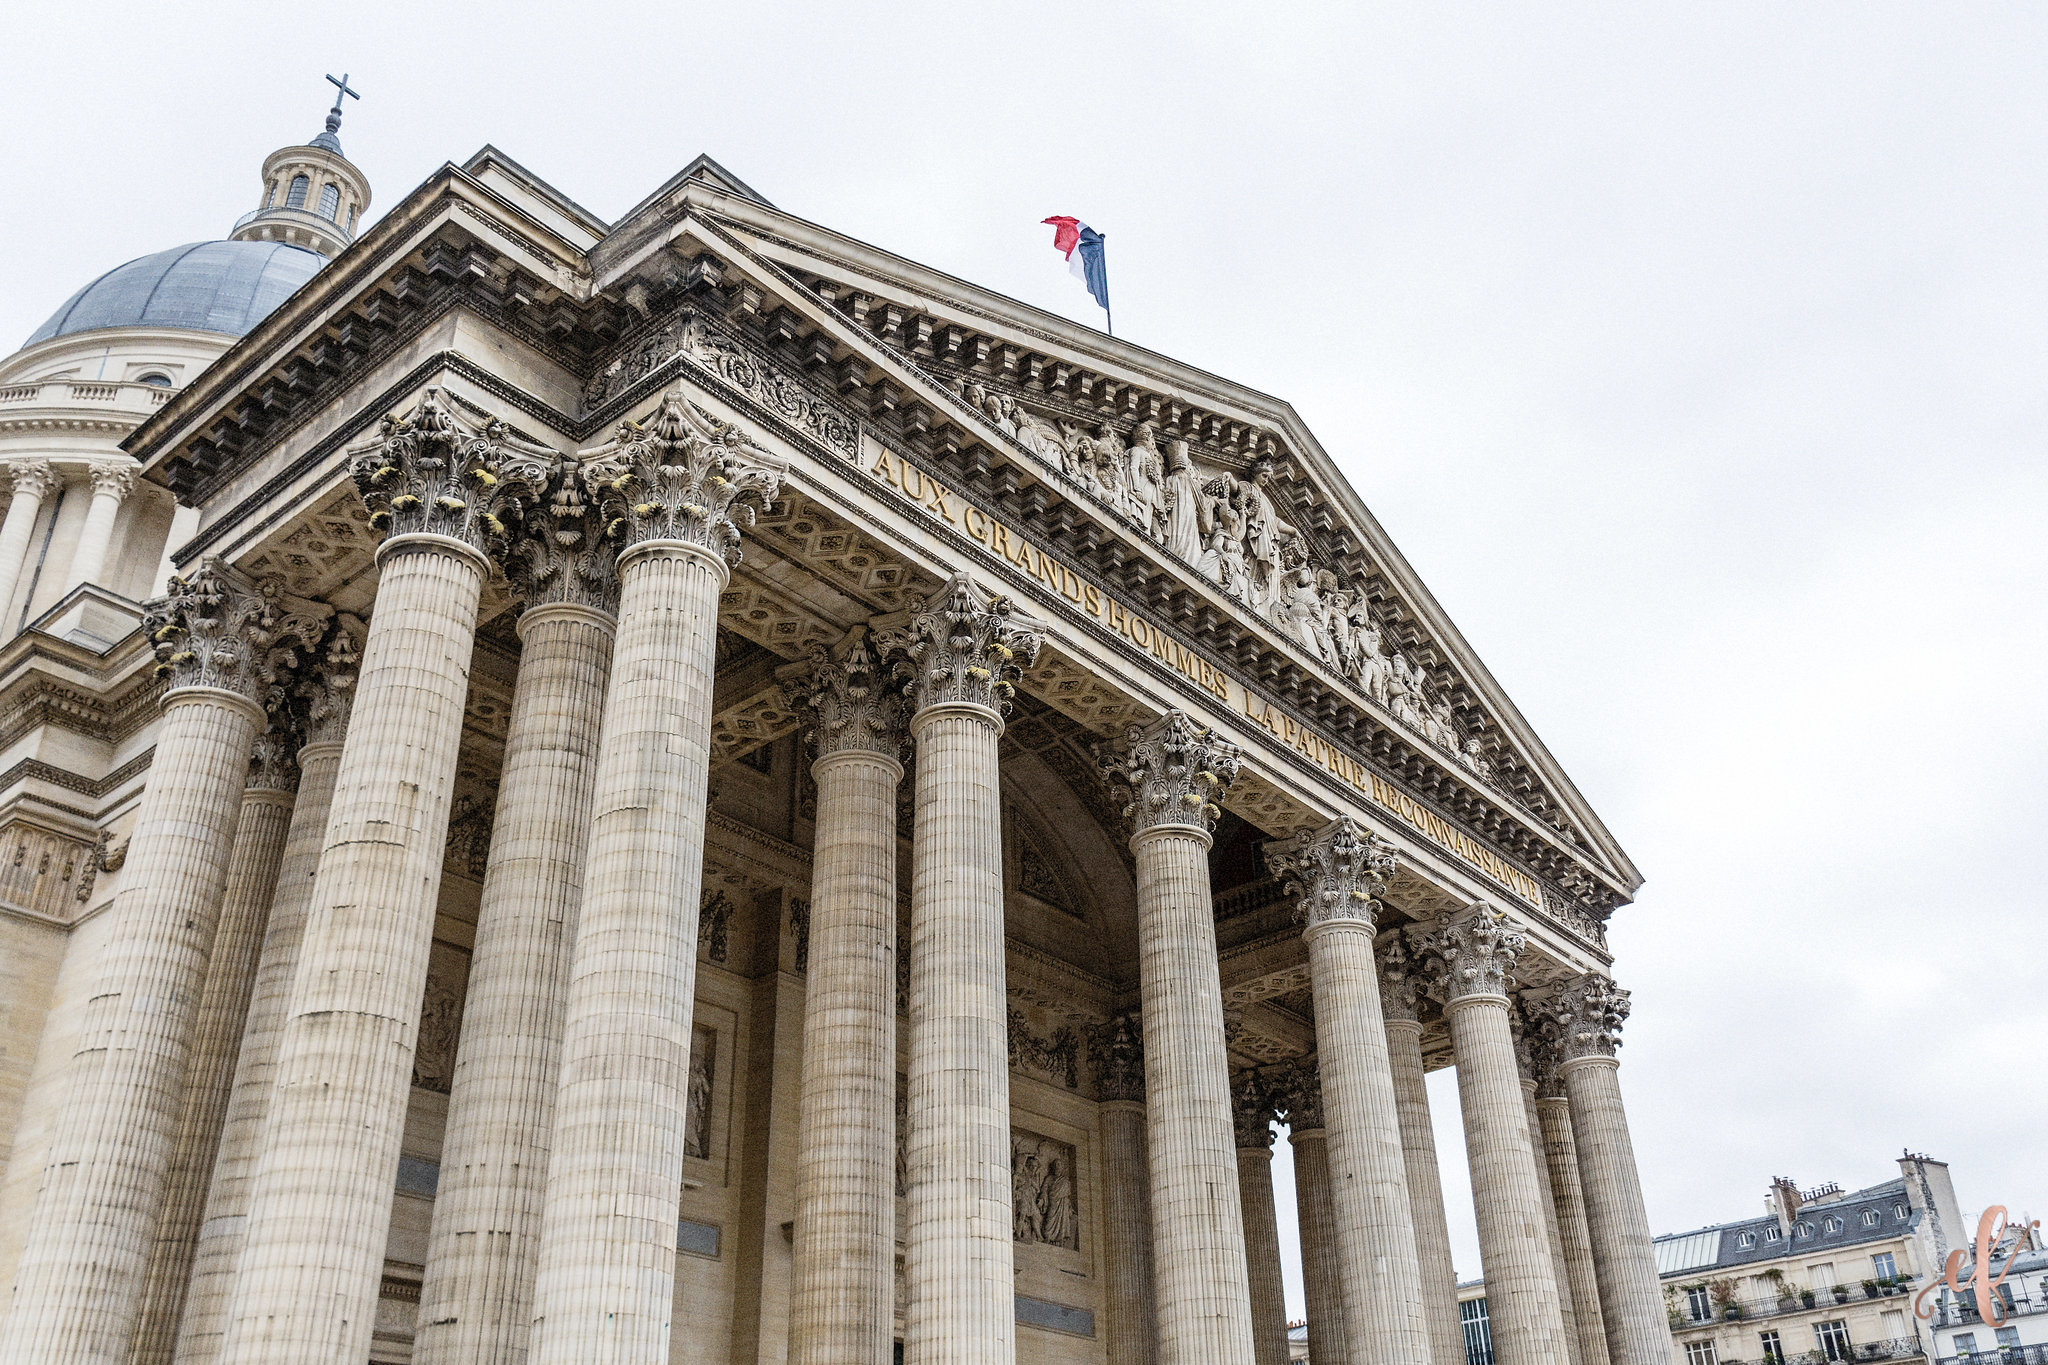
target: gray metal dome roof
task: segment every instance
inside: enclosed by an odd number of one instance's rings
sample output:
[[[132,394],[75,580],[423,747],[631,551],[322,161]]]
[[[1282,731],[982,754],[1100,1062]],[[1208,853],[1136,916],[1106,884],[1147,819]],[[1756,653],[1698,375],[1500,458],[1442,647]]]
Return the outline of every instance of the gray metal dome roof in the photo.
[[[190,244],[133,260],[102,275],[75,294],[28,339],[28,346],[58,336],[105,328],[139,326],[192,329],[236,336],[245,335],[316,273],[326,261],[320,254],[283,243],[251,241],[215,241]]]

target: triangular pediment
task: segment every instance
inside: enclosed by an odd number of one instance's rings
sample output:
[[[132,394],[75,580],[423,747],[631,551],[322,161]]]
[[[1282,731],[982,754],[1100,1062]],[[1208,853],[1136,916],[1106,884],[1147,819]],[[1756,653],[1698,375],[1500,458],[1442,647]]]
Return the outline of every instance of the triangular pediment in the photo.
[[[764,339],[821,369],[818,337],[778,296],[798,284],[806,314],[818,306],[942,389],[980,420],[980,433],[1037,456],[1059,473],[1064,489],[1141,534],[1331,675],[1444,766],[1485,787],[1602,875],[1563,880],[1601,916],[1641,881],[1630,861],[1501,690],[1320,445],[1287,404],[777,213],[761,213],[723,196],[702,206],[705,223],[741,253],[719,252],[724,280],[747,316],[764,318]],[[955,415],[921,411],[915,422],[961,425]],[[920,407],[916,393],[886,393],[882,402]],[[1182,454],[1187,467],[1170,490]]]
[[[784,428],[848,457],[866,435],[1012,510],[1071,561],[1172,627],[1451,821],[1493,842],[1600,919],[1640,883],[1634,868],[1292,408],[1280,400],[1018,303],[783,213],[709,158],[698,158],[617,223],[605,225],[490,147],[464,168],[449,167],[406,200],[332,273],[229,356],[241,368],[230,384],[196,386],[143,435],[147,445],[190,423],[169,445],[167,478],[194,489],[219,485],[280,429],[296,395],[326,392],[403,340],[417,319],[457,305],[481,312],[582,385],[581,408],[562,428],[581,438],[616,420],[687,360],[750,394]]]

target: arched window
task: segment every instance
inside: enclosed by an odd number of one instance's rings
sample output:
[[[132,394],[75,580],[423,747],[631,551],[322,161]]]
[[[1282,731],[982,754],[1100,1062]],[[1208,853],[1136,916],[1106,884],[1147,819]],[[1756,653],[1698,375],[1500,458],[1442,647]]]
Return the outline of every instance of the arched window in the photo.
[[[1746,1250],[1754,1247],[1756,1243],[1756,1235],[1752,1233],[1742,1233],[1738,1239],[1738,1247]]]
[[[169,375],[159,372],[150,372],[137,376],[136,382],[148,385],[167,388],[172,387],[172,381]]]
[[[319,214],[332,221],[336,218],[339,208],[339,191],[336,185],[330,183],[322,187],[319,202]]]
[[[356,225],[358,209],[356,205],[351,205],[348,214],[348,218],[346,230],[353,233]]]
[[[1842,1224],[1840,1219],[1836,1217],[1830,1216],[1824,1222],[1824,1232],[1831,1234],[1840,1231]]]
[[[1880,1222],[1880,1216],[1876,1209],[1869,1209],[1862,1212],[1862,1224],[1867,1227],[1874,1227]]]
[[[291,180],[286,203],[287,208],[304,208],[310,187],[309,177],[301,173]]]

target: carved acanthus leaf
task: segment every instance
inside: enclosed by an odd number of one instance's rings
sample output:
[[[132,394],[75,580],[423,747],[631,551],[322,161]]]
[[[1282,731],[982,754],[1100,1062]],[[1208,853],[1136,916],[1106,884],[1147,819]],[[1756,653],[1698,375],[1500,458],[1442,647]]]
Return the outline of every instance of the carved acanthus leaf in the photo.
[[[1353,921],[1371,930],[1383,905],[1378,898],[1397,866],[1392,848],[1347,816],[1341,816],[1321,828],[1266,846],[1266,861],[1295,902],[1297,920],[1306,930],[1337,921]]]
[[[478,427],[460,416],[440,388],[429,388],[410,414],[385,416],[376,436],[348,450],[352,480],[370,513],[371,527],[389,537],[424,533],[451,538],[494,557],[502,556],[527,503],[534,499],[561,458],[557,450],[522,439],[495,418]]]
[[[1107,742],[1097,748],[1097,764],[1127,801],[1123,812],[1135,833],[1166,825],[1208,832],[1221,812],[1220,800],[1238,774],[1242,751],[1175,708],[1147,725],[1131,725],[1121,742]]]
[[[309,668],[295,691],[304,719],[303,744],[341,743],[345,737],[360,665],[360,640],[364,632],[363,622],[351,615],[339,616],[319,660]]]
[[[1091,1026],[1087,1031],[1088,1046],[1099,1099],[1143,1102],[1145,1095],[1145,1057],[1141,1019],[1135,1011],[1126,1011],[1103,1023]]]
[[[287,594],[277,578],[255,579],[218,558],[208,557],[190,578],[171,577],[166,594],[146,605],[143,623],[157,656],[156,673],[173,688],[212,687],[234,692],[266,708],[291,681],[303,657],[324,637],[332,608]]]
[[[619,595],[614,546],[601,532],[598,510],[583,485],[579,467],[573,460],[559,458],[525,517],[524,531],[511,542],[504,557],[507,576],[528,607],[568,602],[615,615]]]
[[[1232,1077],[1231,1094],[1236,1147],[1241,1150],[1270,1149],[1273,1139],[1272,1123],[1276,1115],[1275,1097],[1265,1080],[1254,1070],[1247,1068]]]
[[[1482,902],[1461,913],[1444,915],[1417,946],[1433,967],[1432,992],[1446,1004],[1475,995],[1504,996],[1513,980],[1512,969],[1527,943],[1526,935],[1503,913]]]
[[[880,652],[865,627],[856,627],[836,648],[814,647],[808,660],[777,671],[789,692],[800,697],[815,718],[814,734],[818,756],[849,750],[874,752],[896,759],[904,743],[904,701],[900,688],[892,687]]]
[[[965,573],[954,573],[936,593],[913,604],[903,619],[876,631],[875,644],[885,657],[894,658],[914,712],[947,703],[969,703],[1005,712],[1022,670],[1035,660],[1046,630],[1042,624],[1018,611],[1009,598],[987,596]]]
[[[740,430],[692,405],[680,389],[664,394],[659,409],[643,423],[622,422],[612,442],[581,452],[583,482],[602,510],[606,534],[621,550],[649,540],[680,540],[709,550],[731,564],[740,560],[740,526],[752,524],[756,507],[773,506],[787,463],[748,440]]]
[[[1559,1064],[1588,1057],[1613,1057],[1621,1042],[1621,1029],[1630,1012],[1629,992],[1617,986],[1611,979],[1596,973],[1586,973],[1563,986],[1549,1004],[1547,1030],[1557,1049]]]

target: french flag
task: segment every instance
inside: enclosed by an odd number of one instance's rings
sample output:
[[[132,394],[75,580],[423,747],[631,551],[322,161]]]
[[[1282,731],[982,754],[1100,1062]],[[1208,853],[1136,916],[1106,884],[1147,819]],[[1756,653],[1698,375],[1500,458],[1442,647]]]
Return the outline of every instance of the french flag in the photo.
[[[1105,236],[1075,218],[1068,216],[1053,216],[1041,221],[1055,228],[1054,246],[1067,260],[1070,272],[1084,282],[1092,297],[1107,313],[1110,307],[1106,275]]]

